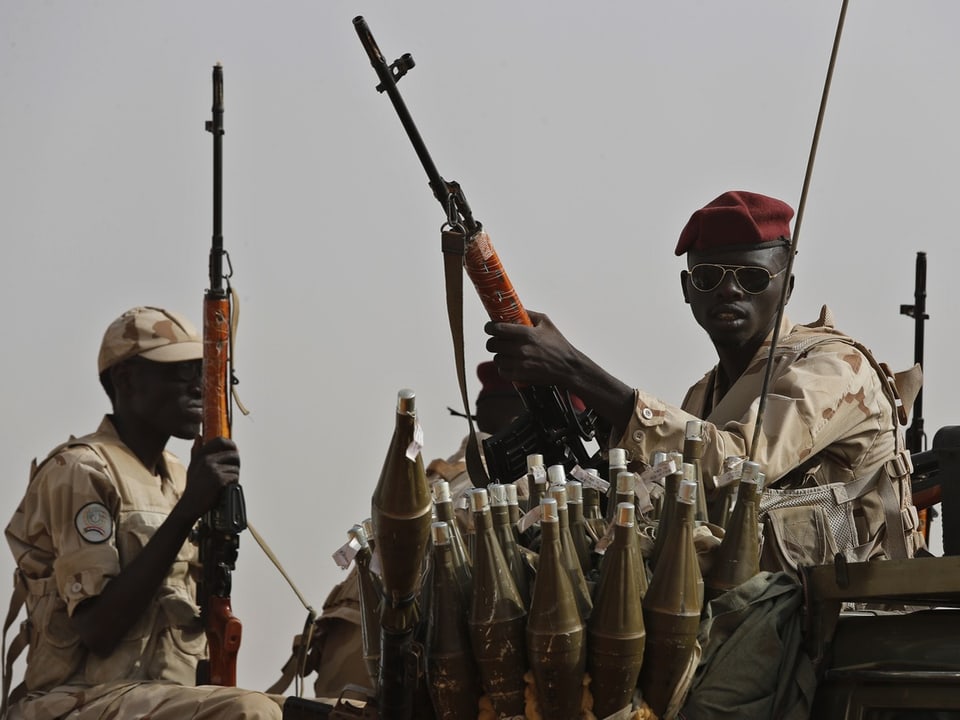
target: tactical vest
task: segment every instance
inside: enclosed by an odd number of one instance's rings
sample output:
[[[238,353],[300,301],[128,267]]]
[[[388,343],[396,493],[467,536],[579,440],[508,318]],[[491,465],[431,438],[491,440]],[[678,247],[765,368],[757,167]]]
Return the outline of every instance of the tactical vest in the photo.
[[[832,335],[799,326],[789,335],[790,345],[777,350],[778,360],[789,365],[816,345],[831,342],[840,342],[852,346],[865,357],[878,376],[883,393],[892,408],[893,426],[885,431],[894,434],[895,454],[872,474],[849,482],[821,484],[817,482],[818,456],[813,457],[770,487],[764,489],[759,505],[759,514],[765,530],[764,565],[778,564],[785,569],[796,571],[798,564],[820,564],[832,561],[838,552],[851,561],[861,561],[880,556],[895,559],[913,557],[916,551],[924,547],[916,509],[912,502],[911,474],[913,470],[909,452],[906,448],[898,424],[907,424],[906,411],[898,391],[894,375],[886,364],[878,362],[864,345],[836,331]],[[870,525],[883,524],[884,530],[874,542],[863,542],[858,533],[855,513],[861,513]]]

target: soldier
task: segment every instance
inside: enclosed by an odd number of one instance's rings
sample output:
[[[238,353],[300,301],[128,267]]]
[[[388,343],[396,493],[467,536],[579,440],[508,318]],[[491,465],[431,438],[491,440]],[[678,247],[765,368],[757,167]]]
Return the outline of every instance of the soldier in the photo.
[[[98,373],[113,408],[94,433],[62,443],[33,471],[24,497],[5,531],[16,561],[18,589],[26,593],[28,655],[24,683],[13,693],[10,717],[34,720],[149,717],[153,719],[212,718],[281,719],[281,699],[232,687],[195,686],[196,663],[207,654],[196,601],[197,548],[187,539],[198,518],[216,505],[222,488],[238,480],[240,463],[237,448],[231,440],[219,437],[194,450],[187,470],[165,447],[170,437],[197,438],[202,420],[201,390],[202,340],[193,325],[179,314],[153,307],[137,307],[126,312],[106,329],[99,352]]]
[[[752,455],[766,474],[764,545],[763,569],[795,570],[798,564],[830,562],[838,551],[851,560],[910,556],[922,545],[910,492],[910,462],[899,430],[897,386],[865,347],[834,328],[832,313],[824,306],[818,319],[809,325],[795,325],[783,317],[759,445],[751,448],[763,375],[783,286],[791,292],[795,278],[785,273],[789,261],[791,208],[780,200],[749,192],[726,192],[693,214],[680,235],[675,254],[687,256],[687,268],[680,273],[683,298],[715,346],[719,363],[689,390],[680,408],[616,379],[567,341],[546,315],[533,313],[534,327],[489,322],[487,349],[493,353],[501,375],[517,383],[556,384],[577,394],[613,427],[611,447],[624,447],[635,461],[649,462],[654,450],[682,448],[686,421],[703,418],[706,449],[702,462],[704,477],[720,474],[724,457]]]

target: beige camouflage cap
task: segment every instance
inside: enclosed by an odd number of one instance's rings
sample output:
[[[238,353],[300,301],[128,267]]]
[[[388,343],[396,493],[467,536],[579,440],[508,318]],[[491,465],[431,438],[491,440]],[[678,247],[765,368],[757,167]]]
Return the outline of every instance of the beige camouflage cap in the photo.
[[[136,356],[159,362],[175,362],[202,359],[203,353],[202,338],[193,324],[180,314],[154,307],[136,307],[127,311],[109,325],[103,337],[98,358],[98,374],[120,362]]]

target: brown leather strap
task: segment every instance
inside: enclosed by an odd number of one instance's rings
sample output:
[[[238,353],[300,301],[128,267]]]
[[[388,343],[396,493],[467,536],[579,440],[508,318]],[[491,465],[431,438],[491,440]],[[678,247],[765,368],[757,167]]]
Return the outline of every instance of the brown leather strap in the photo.
[[[15,571],[14,587],[0,640],[0,655],[2,655],[2,698],[0,698],[0,718],[5,718],[8,710],[8,705],[11,701],[10,687],[12,682],[13,666],[16,660],[29,643],[29,619],[22,624],[18,633],[12,640],[9,649],[6,643],[6,636],[9,629],[15,621],[26,600],[27,592],[27,586],[19,570]],[[17,696],[22,694],[23,687],[22,683],[13,694]],[[35,465],[33,471],[35,473]]]
[[[442,231],[442,249],[444,256],[445,284],[448,319],[454,347],[455,361],[460,392],[469,427],[466,451],[467,470],[473,485],[477,487],[486,487],[490,482],[485,468],[482,462],[466,389],[462,303],[463,297],[463,262],[467,239],[464,233],[456,228],[447,228]]]

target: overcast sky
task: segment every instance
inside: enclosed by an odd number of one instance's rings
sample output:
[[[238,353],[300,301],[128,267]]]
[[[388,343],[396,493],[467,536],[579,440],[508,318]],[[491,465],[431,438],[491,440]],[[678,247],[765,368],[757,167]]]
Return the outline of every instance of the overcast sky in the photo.
[[[418,64],[399,86],[443,177],[460,181],[478,219],[484,223],[526,307],[546,312],[572,341],[620,378],[674,403],[716,361],[712,348],[682,303],[673,246],[690,213],[727,189],[748,189],[780,197],[797,207],[841,2],[790,0],[547,2],[251,2],[5,0],[0,5],[0,231],[6,251],[0,270],[5,319],[1,502],[9,518],[24,490],[30,461],[73,434],[91,432],[109,405],[96,379],[96,354],[104,328],[124,310],[139,303],[166,306],[200,319],[211,231],[211,66],[221,60],[225,75],[224,234],[242,304],[236,358],[241,397],[253,414],[235,421],[249,515],[317,609],[342,574],[331,559],[351,525],[365,518],[392,429],[397,389],[416,390],[427,460],[454,452],[467,426],[445,410],[460,402],[445,311],[439,229],[444,216],[356,36],[351,18],[362,12],[388,60],[410,51]],[[929,253],[925,413],[927,432],[956,422],[957,286],[958,94],[960,5],[953,0],[853,0],[849,10],[800,238],[790,318],[809,322],[827,302],[843,328],[896,369],[913,364],[913,322],[898,311],[912,301],[916,252]],[[246,533],[234,581],[233,608],[244,624],[238,683],[261,690],[276,679],[306,612]],[[464,300],[471,399],[479,388],[471,369],[484,358],[483,310],[469,286]],[[2,553],[0,577],[9,577],[14,562]]]

